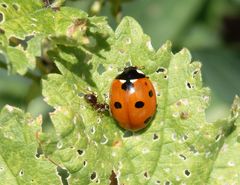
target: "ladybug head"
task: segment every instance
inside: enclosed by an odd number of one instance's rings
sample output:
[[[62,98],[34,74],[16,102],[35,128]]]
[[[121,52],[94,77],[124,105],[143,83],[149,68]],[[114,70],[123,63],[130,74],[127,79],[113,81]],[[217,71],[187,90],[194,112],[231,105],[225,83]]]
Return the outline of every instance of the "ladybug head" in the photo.
[[[123,69],[125,70],[115,78],[117,79],[126,80],[136,79],[143,78],[145,77],[145,74],[139,70],[138,69],[138,68],[134,66],[130,66]]]

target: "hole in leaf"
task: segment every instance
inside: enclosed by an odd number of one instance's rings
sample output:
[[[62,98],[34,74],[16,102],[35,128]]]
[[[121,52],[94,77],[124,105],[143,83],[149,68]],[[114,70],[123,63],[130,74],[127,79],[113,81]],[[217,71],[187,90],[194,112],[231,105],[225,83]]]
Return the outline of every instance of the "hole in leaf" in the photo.
[[[90,175],[90,179],[93,181],[97,176],[96,172],[94,172]]]
[[[170,185],[172,183],[169,181],[167,181],[163,184],[166,185]]]
[[[158,179],[155,183],[155,184],[160,185],[161,181],[159,180]]]
[[[12,4],[12,5],[15,10],[18,11],[19,9],[19,5],[15,3]]]
[[[94,134],[96,130],[94,126],[90,128],[92,129],[90,130],[91,134]]]
[[[164,79],[168,79],[168,76],[166,75],[165,74]]]
[[[62,141],[59,141],[57,144],[57,148],[60,149],[61,149],[63,145]]]
[[[24,175],[24,171],[22,169],[21,171],[20,169],[19,176],[23,176]]]
[[[127,38],[126,40],[126,44],[131,44],[132,40],[131,42],[131,38]]]
[[[148,179],[149,177],[149,176],[148,172],[144,172],[144,177]]]
[[[181,159],[186,160],[186,156],[182,154],[179,154],[180,158],[183,158]]]
[[[184,172],[184,173],[186,176],[190,176],[191,175],[190,171],[186,169]]]
[[[2,167],[0,167],[0,171],[3,171],[5,169]]]
[[[195,70],[193,73],[193,78],[198,74],[199,70]]]
[[[2,22],[4,18],[3,13],[0,12],[0,24]],[[1,30],[2,30],[2,29],[1,28]]]
[[[102,65],[104,64],[99,64],[97,70],[98,74],[101,75],[106,71],[106,68]]]
[[[166,69],[161,67],[155,72],[159,73],[163,73],[165,70]]]
[[[187,87],[188,88],[190,89],[194,87],[188,82],[186,83]]]
[[[153,140],[156,140],[160,137],[155,133],[154,133],[153,138]]]
[[[110,177],[109,176],[110,184],[111,185],[117,185],[118,183],[115,172],[112,170],[112,173]]]
[[[97,179],[96,182],[98,185],[100,183],[100,179]]]
[[[83,166],[86,167],[87,165],[87,161],[83,161]]]
[[[226,164],[229,164],[227,165],[232,167],[236,165],[235,162],[231,161],[230,161]]]
[[[101,118],[99,116],[97,119],[97,123],[100,124],[101,122]]]
[[[84,154],[84,150],[78,149],[77,152],[80,156],[83,156]]]
[[[3,3],[1,5],[3,8],[7,8],[8,7],[7,4]]]
[[[61,180],[63,185],[68,185],[69,184],[67,178],[68,180],[69,174],[67,170],[60,167],[57,167],[57,172],[59,177],[60,175]]]
[[[185,141],[189,138],[188,137],[185,133],[183,136],[183,140]]]

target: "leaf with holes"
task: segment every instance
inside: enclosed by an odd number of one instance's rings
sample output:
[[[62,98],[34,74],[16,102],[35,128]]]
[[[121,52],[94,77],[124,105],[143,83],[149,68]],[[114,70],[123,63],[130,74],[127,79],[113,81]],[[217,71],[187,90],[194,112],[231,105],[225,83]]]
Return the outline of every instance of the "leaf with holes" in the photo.
[[[233,109],[230,118],[216,123],[207,123],[205,116],[205,111],[209,101],[209,89],[202,86],[202,82],[199,62],[191,62],[191,56],[188,50],[184,49],[174,55],[171,51],[171,45],[169,41],[156,52],[151,45],[150,38],[144,34],[141,28],[135,20],[129,17],[125,17],[120,24],[113,35],[107,40],[110,46],[110,50],[101,50],[99,55],[94,55],[90,58],[86,56],[84,61],[78,60],[79,56],[77,49],[65,47],[61,47],[54,59],[61,73],[48,75],[47,79],[43,80],[43,93],[45,100],[56,109],[50,116],[56,130],[56,134],[41,133],[39,137],[44,152],[50,159],[63,168],[67,169],[70,174],[67,182],[72,185],[79,184],[110,184],[109,176],[112,181],[116,177],[119,184],[131,185],[148,184],[207,184],[213,182],[214,174],[219,173],[216,168],[218,164],[218,156],[226,143],[237,143],[235,129],[239,112],[238,108]],[[84,100],[84,95],[88,93],[95,93],[100,103],[109,102],[109,90],[112,80],[124,67],[129,65],[143,67],[143,70],[153,83],[157,94],[157,112],[148,129],[135,133],[130,133],[119,128],[108,112],[100,113]],[[233,177],[228,181],[238,184],[237,178]],[[222,169],[226,176],[229,169]],[[239,107],[239,102],[235,101],[235,107]],[[240,164],[234,163],[238,168]],[[230,136],[235,138],[232,140]]]
[[[240,101],[239,97],[236,97],[232,107],[232,111],[233,115],[232,118],[229,118],[228,122],[235,122],[232,128],[232,132],[228,133],[227,132],[227,137],[224,142],[223,138],[223,134],[225,133],[220,133],[216,138],[215,137],[216,141],[222,140],[222,146],[214,163],[212,167],[212,170],[210,176],[209,174],[208,184],[239,184],[240,182],[239,176],[240,166],[239,150],[240,146],[240,119],[238,116],[240,112]]]
[[[59,44],[59,42],[63,45],[73,45],[76,47],[80,47],[83,51],[91,53],[93,51],[96,53],[104,47],[108,47],[105,43],[105,41],[108,36],[110,29],[105,20],[105,18],[99,17],[91,17],[90,19],[86,13],[73,8],[63,7],[58,10],[44,7],[42,1],[31,0],[27,3],[23,0],[0,0],[0,27],[1,35],[0,40],[1,44],[0,48],[5,58],[5,63],[7,63],[12,72],[17,72],[21,74],[26,73],[27,69],[33,69],[35,66],[36,58],[46,57],[45,50],[41,51],[43,43],[46,49],[57,47],[53,44]]]
[[[59,178],[56,174],[56,167],[48,161],[41,155],[37,152],[38,144],[35,137],[36,133],[40,129],[41,119],[32,119],[30,115],[24,113],[20,110],[11,106],[7,106],[1,110],[0,115],[0,169],[0,184],[3,185],[9,184],[14,185],[23,185],[32,184],[36,185],[43,184],[59,184],[60,182]]]

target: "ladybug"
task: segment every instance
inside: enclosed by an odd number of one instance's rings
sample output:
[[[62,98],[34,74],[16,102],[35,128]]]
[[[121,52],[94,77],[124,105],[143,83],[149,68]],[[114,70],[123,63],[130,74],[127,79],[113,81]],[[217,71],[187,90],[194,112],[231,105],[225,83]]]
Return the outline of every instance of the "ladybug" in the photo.
[[[131,66],[126,68],[125,68],[123,72],[117,76],[113,81],[110,90],[110,110],[112,115],[118,122],[121,127],[127,130],[133,131],[137,131],[146,127],[154,115],[156,111],[156,94],[153,86],[151,82],[147,76],[135,67]]]
[[[95,94],[91,93],[89,94],[85,94],[84,96],[84,100],[85,98],[86,102],[90,104],[96,111],[100,113],[102,112],[102,113],[109,110],[109,105],[105,103],[99,103],[97,100],[97,96]]]

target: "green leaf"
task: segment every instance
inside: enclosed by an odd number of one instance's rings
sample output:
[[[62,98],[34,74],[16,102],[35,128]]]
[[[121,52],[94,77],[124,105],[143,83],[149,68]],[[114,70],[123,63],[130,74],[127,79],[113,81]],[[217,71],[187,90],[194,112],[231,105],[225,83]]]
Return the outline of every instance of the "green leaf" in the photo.
[[[238,115],[239,115],[240,111],[240,101],[239,97],[236,97],[232,107],[232,115],[233,119],[228,120],[233,122],[235,118],[236,120],[234,126],[234,130],[225,140],[225,141],[220,150],[217,158],[215,161],[214,165],[212,167],[212,171],[210,175],[208,180],[209,184],[222,184],[224,181],[224,184],[236,184],[240,183],[239,177],[240,165],[239,153],[240,141],[240,119]],[[221,140],[223,135],[219,135],[218,140]]]
[[[89,18],[86,13],[72,8],[63,7],[59,10],[52,10],[54,9],[44,7],[42,1],[31,0],[27,3],[23,0],[0,0],[0,14],[2,18],[0,26],[2,34],[0,39],[2,52],[7,54],[6,62],[9,66],[12,72],[16,72],[24,75],[28,69],[34,69],[36,62],[36,57],[44,57],[41,52],[42,46],[42,42],[47,40],[46,48],[57,47],[53,44],[59,44],[59,40],[64,40],[63,45],[67,44],[67,42],[77,47],[78,46],[85,51],[87,50],[94,51],[103,49],[99,43],[103,43],[111,32],[110,28],[106,23],[105,18],[99,17],[95,17]]]
[[[60,181],[56,174],[56,166],[47,161],[43,156],[38,154],[37,150],[38,144],[35,137],[37,132],[40,128],[41,121],[41,117],[35,120],[32,119],[31,116],[16,108],[7,105],[1,110],[0,117],[0,179],[0,184],[3,185],[9,184],[14,185],[21,185],[33,184],[37,185],[42,184],[59,184]]]
[[[150,38],[144,34],[141,27],[133,18],[125,17],[116,30],[107,41],[110,46],[110,50],[101,50],[98,55],[92,55],[90,61],[86,56],[84,61],[78,59],[82,57],[77,54],[78,49],[71,47],[61,47],[58,53],[51,53],[55,57],[55,61],[62,74],[50,74],[43,82],[43,94],[47,102],[56,109],[50,116],[56,130],[56,134],[41,133],[39,138],[45,154],[55,163],[62,167],[67,169],[70,174],[68,184],[111,184],[109,179],[113,170],[120,184],[143,185],[152,184],[214,184],[214,174],[218,172],[215,166],[218,162],[218,157],[225,142],[229,143],[230,138],[238,129],[239,102],[235,101],[231,116],[225,120],[214,123],[206,122],[205,111],[209,102],[209,89],[202,86],[201,71],[200,73],[201,63],[191,61],[191,56],[188,50],[184,49],[174,55],[171,51],[171,43],[167,42],[157,51],[152,48]],[[100,114],[84,100],[83,94],[94,92],[98,97],[98,102],[109,102],[109,89],[112,81],[119,71],[128,65],[138,66],[147,74],[153,83],[157,94],[157,112],[149,127],[145,130],[132,134],[120,128],[109,114]],[[228,181],[238,184],[238,179],[232,176]],[[224,174],[229,173],[228,169],[222,169]],[[230,152],[228,158],[232,158]],[[238,143],[235,136],[235,143]],[[234,163],[239,166],[238,162]]]

